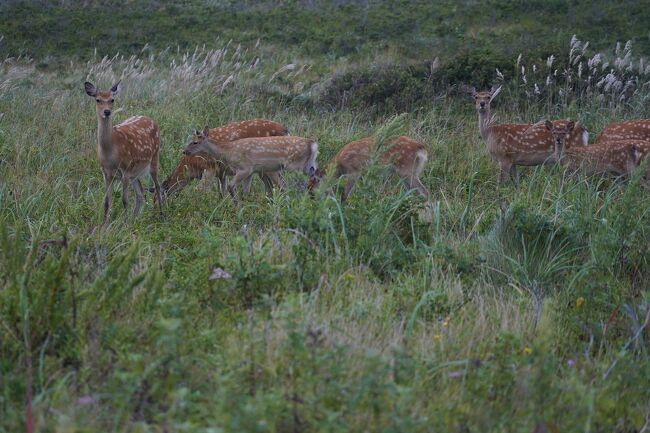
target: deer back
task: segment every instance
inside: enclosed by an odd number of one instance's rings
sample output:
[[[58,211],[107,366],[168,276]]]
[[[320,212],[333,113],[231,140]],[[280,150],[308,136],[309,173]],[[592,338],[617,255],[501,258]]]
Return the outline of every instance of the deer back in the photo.
[[[546,128],[544,121],[533,124],[498,124],[489,126],[490,140],[488,148],[492,154],[509,159],[518,164],[525,165],[537,165],[546,162],[555,150],[552,133]],[[582,125],[577,122],[570,133],[565,144],[566,148],[586,145],[588,140],[588,133]],[[554,126],[565,126],[570,121],[564,120],[556,120],[552,122]]]
[[[423,145],[419,142],[407,136],[391,137],[384,146],[386,149],[381,151],[379,158],[379,163],[391,165],[398,173],[408,175],[417,174],[421,171],[423,162],[425,162],[427,154]],[[337,153],[328,166],[335,165],[336,169],[335,176],[348,175],[356,175],[368,164],[371,158],[373,149],[374,141],[374,137],[367,137],[362,139],[351,142],[347,144]]]
[[[595,144],[611,142],[621,140],[639,140],[650,141],[650,119],[645,119],[641,120],[634,120],[617,123],[613,123],[607,126],[596,139]]]
[[[256,137],[246,138],[227,143],[212,143],[218,154],[223,156],[227,164],[236,170],[245,169],[260,172],[278,171],[285,168],[291,170],[300,171],[305,169],[305,165],[310,161],[314,165],[317,152],[317,143],[313,140],[308,138],[289,136],[273,136],[269,137]]]
[[[637,164],[633,156],[632,147],[635,146],[643,156],[647,155],[650,151],[650,141],[634,140],[612,140],[608,141],[602,141],[598,144],[594,144],[590,146],[576,147],[567,150],[563,159],[563,164],[574,170],[582,168],[589,174],[604,173],[613,173],[619,175],[625,175],[630,174]]]
[[[209,136],[212,140],[220,142],[234,141],[245,138],[259,137],[282,136],[288,135],[288,129],[279,123],[270,120],[262,119],[253,119],[239,122],[233,122],[223,126],[211,129],[209,132]]]

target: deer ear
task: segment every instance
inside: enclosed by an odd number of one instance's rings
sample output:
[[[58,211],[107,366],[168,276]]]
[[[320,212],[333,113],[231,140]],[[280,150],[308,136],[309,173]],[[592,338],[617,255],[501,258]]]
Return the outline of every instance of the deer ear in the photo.
[[[567,129],[569,132],[573,130],[575,126],[575,122],[573,121],[569,121],[567,124]]]
[[[495,89],[494,86],[493,86],[491,90],[491,99],[494,99],[500,92],[502,88],[502,86],[500,86]]]
[[[86,81],[84,85],[85,86],[85,90],[88,95],[92,97],[96,97],[97,93],[97,89],[96,89],[95,85],[87,81]]]
[[[553,123],[551,121],[547,120],[545,122],[545,126],[547,130],[552,131],[553,127]]]
[[[209,127],[206,125],[204,128],[202,133],[204,137],[208,137],[209,135]]]
[[[118,81],[118,82],[111,87],[111,91],[113,95],[114,96],[118,94],[120,90],[120,86],[121,80]]]

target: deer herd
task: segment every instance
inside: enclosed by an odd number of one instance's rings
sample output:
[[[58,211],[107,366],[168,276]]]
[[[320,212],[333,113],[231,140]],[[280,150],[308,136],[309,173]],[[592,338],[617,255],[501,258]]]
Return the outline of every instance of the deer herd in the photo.
[[[180,190],[192,180],[207,177],[216,178],[221,192],[227,191],[237,203],[237,186],[241,185],[244,193],[248,193],[255,173],[262,180],[267,194],[272,194],[273,187],[284,188],[284,182],[280,174],[284,170],[304,173],[308,179],[307,188],[310,192],[319,186],[323,177],[346,178],[340,201],[345,201],[367,165],[374,160],[388,167],[403,180],[405,185],[428,201],[430,193],[419,177],[429,156],[424,145],[415,139],[405,136],[392,137],[380,143],[371,136],[344,145],[323,169],[317,167],[318,144],[314,139],[290,136],[287,128],[273,121],[262,119],[246,120],[211,129],[195,130],[191,141],[185,147],[182,158],[172,173],[161,185],[158,179],[160,144],[160,129],[153,120],[144,116],[134,116],[117,125],[112,122],[114,100],[120,89],[120,81],[107,91],[100,91],[91,83],[85,82],[85,92],[95,99],[98,124],[97,139],[97,153],[104,179],[103,224],[108,222],[114,181],[121,181],[123,207],[128,210],[128,189],[131,184],[135,194],[134,217],[139,213],[144,199],[144,191],[140,178],[148,173],[153,181],[154,200],[162,216],[162,199]],[[650,120],[638,120],[609,124],[592,145],[588,145],[589,133],[577,122],[566,120],[544,121],[532,124],[501,124],[493,122],[490,105],[502,87],[480,92],[474,88],[464,87],[474,100],[479,120],[479,130],[489,153],[499,167],[499,182],[518,181],[516,166],[535,166],[545,164],[560,164],[572,171],[583,169],[587,174],[609,173],[628,177],[650,151]],[[650,182],[650,156],[644,177]]]

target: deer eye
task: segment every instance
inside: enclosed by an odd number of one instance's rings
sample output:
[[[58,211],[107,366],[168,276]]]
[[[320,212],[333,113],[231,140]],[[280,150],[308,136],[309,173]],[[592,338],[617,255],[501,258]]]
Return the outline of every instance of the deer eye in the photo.
[[[110,102],[113,103],[114,101],[114,99],[111,99]]]
[[[101,102],[100,99],[96,99],[97,104],[98,103]]]

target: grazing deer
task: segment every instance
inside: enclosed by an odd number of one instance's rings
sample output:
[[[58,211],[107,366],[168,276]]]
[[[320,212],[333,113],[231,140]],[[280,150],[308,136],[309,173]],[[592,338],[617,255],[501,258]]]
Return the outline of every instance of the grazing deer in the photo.
[[[609,124],[601,133],[597,138],[594,144],[598,144],[622,140],[637,140],[650,141],[650,119],[644,119],[642,120],[633,120]]]
[[[554,150],[553,140],[551,135],[542,122],[531,124],[497,124],[492,121],[490,110],[490,104],[500,91],[501,87],[487,91],[477,92],[475,88],[468,88],[469,92],[474,99],[479,118],[479,128],[482,138],[486,141],[488,153],[498,164],[500,169],[499,182],[504,182],[510,179],[517,181],[516,165],[529,166],[541,165],[548,162]],[[566,142],[566,147],[588,145],[588,132],[579,124],[575,124],[570,137]],[[565,120],[557,120],[557,124],[567,124]]]
[[[310,177],[314,175],[317,169],[316,160],[318,152],[318,145],[314,140],[300,137],[286,136],[246,138],[230,142],[219,142],[212,140],[209,136],[209,129],[207,125],[202,132],[195,131],[191,141],[186,147],[183,153],[187,155],[194,155],[200,152],[206,152],[216,159],[224,161],[235,173],[232,181],[228,188],[232,197],[236,202],[235,189],[242,182],[249,185],[253,174],[270,174],[285,169],[293,171],[301,171]]]
[[[126,212],[128,208],[128,187],[130,183],[135,191],[136,199],[133,215],[138,215],[143,201],[143,189],[139,178],[148,172],[152,176],[161,216],[162,210],[160,188],[158,180],[158,172],[160,141],[160,133],[158,125],[150,118],[143,116],[135,116],[130,118],[118,125],[113,126],[111,117],[114,99],[120,91],[119,82],[106,91],[99,91],[91,82],[85,82],[85,90],[88,95],[95,98],[98,123],[98,131],[97,154],[102,169],[105,185],[103,226],[108,222],[110,206],[112,198],[111,189],[112,183],[117,177],[121,177],[122,189],[122,202]]]
[[[422,183],[419,177],[428,158],[427,151],[421,143],[407,136],[392,137],[387,142],[387,149],[380,154],[378,160],[382,164],[389,165],[403,180],[407,187],[415,190],[428,201],[429,197],[429,191]],[[335,178],[346,177],[346,183],[341,195],[341,203],[346,201],[355,183],[364,167],[370,162],[375,138],[369,137],[346,144],[329,162],[324,170],[319,169],[316,176],[311,178],[307,188],[311,191],[317,187],[322,177],[331,172]]]
[[[234,173],[223,162],[216,159],[205,152],[200,152],[195,155],[184,155],[171,174],[162,184],[162,194],[170,195],[186,186],[192,179],[201,179],[204,174],[210,174],[217,178],[221,188],[225,188],[226,177]],[[264,119],[255,119],[238,122],[234,122],[209,130],[209,137],[216,142],[229,142],[245,138],[255,137],[284,136],[288,135],[288,129],[279,123]],[[271,194],[273,185],[282,184],[278,173],[259,174],[264,183],[267,193]],[[245,186],[246,193],[250,188],[250,180]]]
[[[640,163],[643,157],[650,152],[650,141],[636,140],[622,140],[602,141],[598,144],[594,144],[590,146],[581,146],[569,148],[565,148],[565,144],[574,126],[572,121],[565,125],[555,125],[548,120],[544,126],[553,135],[555,146],[553,160],[575,171],[582,168],[588,175],[611,173],[618,175],[629,176]]]

